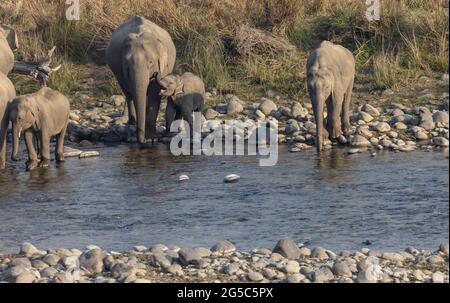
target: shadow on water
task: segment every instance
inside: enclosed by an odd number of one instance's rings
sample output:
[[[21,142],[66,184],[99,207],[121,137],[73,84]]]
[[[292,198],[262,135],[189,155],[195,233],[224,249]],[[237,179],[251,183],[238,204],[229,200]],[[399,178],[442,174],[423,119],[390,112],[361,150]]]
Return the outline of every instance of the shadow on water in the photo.
[[[346,149],[334,148],[317,157],[314,150],[290,154],[284,146],[280,147],[278,164],[273,167],[259,167],[257,158],[248,156],[235,157],[173,156],[165,144],[149,144],[143,149],[132,144],[98,148],[101,158],[69,159],[59,166],[52,162],[50,169],[38,169],[28,174],[23,163],[12,163],[0,177],[0,251],[10,251],[25,241],[30,241],[43,248],[62,247],[83,247],[89,244],[97,244],[109,249],[126,250],[137,244],[150,245],[158,243],[192,246],[209,246],[219,239],[230,239],[243,249],[259,247],[272,247],[279,238],[288,236],[299,242],[310,241],[310,245],[319,245],[332,249],[357,249],[365,239],[373,242],[372,248],[381,250],[402,249],[410,245],[430,249],[442,242],[448,241],[448,161],[446,152],[397,154],[384,151],[373,159],[368,152],[349,156]],[[240,175],[239,183],[223,184],[224,176],[232,173]],[[187,182],[178,182],[179,174],[187,174],[191,179]]]

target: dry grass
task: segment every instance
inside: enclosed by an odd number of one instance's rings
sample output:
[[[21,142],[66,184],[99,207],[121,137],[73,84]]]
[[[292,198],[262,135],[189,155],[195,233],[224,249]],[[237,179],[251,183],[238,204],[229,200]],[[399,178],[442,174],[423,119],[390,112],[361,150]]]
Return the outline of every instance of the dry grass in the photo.
[[[257,92],[273,88],[290,96],[303,89],[305,61],[310,50],[323,39],[341,43],[353,51],[356,56],[360,73],[372,74],[372,79],[377,88],[391,87],[413,80],[416,75],[448,71],[448,13],[443,0],[410,0],[382,1],[381,22],[368,22],[364,17],[366,8],[363,0],[124,0],[81,0],[81,20],[74,22],[65,20],[65,0],[2,0],[0,4],[0,20],[15,27],[18,31],[21,47],[17,57],[28,59],[43,56],[51,46],[57,45],[59,60],[69,67],[53,84],[65,91],[73,90],[78,77],[75,66],[93,61],[101,63],[105,46],[113,30],[125,20],[135,15],[142,15],[168,30],[174,39],[178,52],[177,71],[189,70],[200,74],[208,85],[224,91],[249,90]],[[390,66],[396,67],[390,72]]]

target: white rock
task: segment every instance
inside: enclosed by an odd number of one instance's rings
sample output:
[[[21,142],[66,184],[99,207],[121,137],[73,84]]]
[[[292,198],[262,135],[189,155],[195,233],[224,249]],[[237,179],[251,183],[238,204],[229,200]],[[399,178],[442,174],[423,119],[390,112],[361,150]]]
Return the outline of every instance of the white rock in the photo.
[[[231,175],[227,175],[224,179],[224,182],[227,183],[237,182],[240,178],[240,176],[235,174],[229,174]]]
[[[178,179],[180,181],[186,181],[190,179],[188,175],[180,175]]]
[[[79,157],[80,159],[87,158],[96,157],[100,156],[100,153],[97,151],[88,151],[80,153]]]

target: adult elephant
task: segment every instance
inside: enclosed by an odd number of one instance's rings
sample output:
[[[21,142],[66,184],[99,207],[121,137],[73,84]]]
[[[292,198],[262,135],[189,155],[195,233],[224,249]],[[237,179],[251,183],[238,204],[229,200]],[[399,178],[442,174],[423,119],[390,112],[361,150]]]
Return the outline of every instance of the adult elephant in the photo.
[[[14,66],[14,56],[13,51],[18,48],[18,39],[15,31],[11,28],[5,25],[0,24],[0,71],[2,74],[7,75],[13,70]]]
[[[163,77],[171,73],[175,64],[176,54],[175,46],[168,32],[142,17],[137,16],[127,21],[116,29],[106,50],[106,62],[114,74],[127,100],[129,120],[129,124],[137,124],[136,135],[139,143],[144,144],[148,138],[153,140],[157,137],[156,128],[156,122],[161,100],[159,95],[160,87],[156,80],[155,74]]]

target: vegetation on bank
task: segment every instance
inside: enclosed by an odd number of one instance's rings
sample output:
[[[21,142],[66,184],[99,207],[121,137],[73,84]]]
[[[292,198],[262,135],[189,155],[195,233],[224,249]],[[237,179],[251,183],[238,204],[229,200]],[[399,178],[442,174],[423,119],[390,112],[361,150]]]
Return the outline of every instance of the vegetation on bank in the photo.
[[[422,75],[431,75],[448,71],[449,23],[448,0],[381,0],[381,21],[370,22],[364,17],[367,8],[364,0],[97,0],[81,0],[81,21],[66,21],[66,0],[1,0],[0,5],[0,21],[16,28],[19,35],[20,47],[17,56],[22,59],[40,58],[54,45],[58,46],[58,60],[64,67],[51,79],[51,85],[65,93],[72,94],[83,79],[81,70],[90,62],[102,63],[103,51],[113,30],[125,20],[135,15],[142,15],[168,30],[174,39],[178,52],[177,71],[192,71],[201,75],[209,87],[216,87],[222,92],[234,92],[244,96],[274,90],[291,97],[305,93],[305,64],[310,50],[322,40],[326,39],[342,44],[354,52],[357,60],[358,81],[368,83],[370,89],[393,88],[407,84]],[[110,81],[101,89],[107,93],[121,92],[109,74]]]

